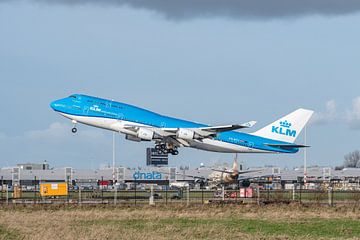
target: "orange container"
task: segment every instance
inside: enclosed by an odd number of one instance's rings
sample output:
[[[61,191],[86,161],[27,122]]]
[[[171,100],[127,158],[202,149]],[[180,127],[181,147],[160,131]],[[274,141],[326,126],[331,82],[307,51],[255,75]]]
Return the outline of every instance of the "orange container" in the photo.
[[[51,196],[67,196],[68,194],[68,186],[66,182],[62,182],[60,183],[40,183],[40,194],[42,197]]]

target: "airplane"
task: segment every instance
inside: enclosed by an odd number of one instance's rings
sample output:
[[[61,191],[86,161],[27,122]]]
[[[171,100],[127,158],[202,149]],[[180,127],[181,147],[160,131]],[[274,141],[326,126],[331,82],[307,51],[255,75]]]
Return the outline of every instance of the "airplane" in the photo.
[[[244,174],[251,173],[260,173],[263,171],[259,169],[257,170],[248,170],[244,171],[241,169],[239,170],[238,162],[237,159],[238,155],[236,153],[233,163],[232,168],[210,168],[211,172],[206,176],[202,175],[200,169],[197,174],[192,174],[194,175],[177,172],[176,175],[180,177],[178,178],[185,177],[194,179],[194,184],[199,184],[203,186],[207,184],[211,189],[220,187],[221,186],[228,186],[233,184],[237,184],[241,181],[245,181],[254,178],[249,176],[243,176]],[[190,184],[184,180],[174,182],[170,183],[170,187],[185,188]],[[164,172],[163,172],[165,174],[169,174]]]
[[[223,169],[219,169],[213,168],[210,170],[214,171],[209,175],[208,180],[212,185],[217,185],[222,184],[220,185],[228,184],[232,184],[237,183],[241,175],[248,173],[259,172],[257,171],[252,171],[254,170],[248,171],[239,171],[239,169],[237,159],[237,154],[236,154],[234,159],[232,168],[230,169],[225,168]]]
[[[179,155],[178,147],[190,147],[207,151],[227,153],[297,153],[300,148],[309,147],[304,145],[297,144],[294,142],[312,115],[314,111],[301,108],[253,133],[246,133],[235,131],[241,129],[253,127],[256,123],[254,120],[246,123],[218,126],[211,126],[166,116],[128,104],[81,94],[73,94],[68,97],[54,101],[50,105],[53,110],[72,121],[73,125],[72,132],[77,133],[77,124],[80,123],[125,134],[125,139],[136,142],[147,141],[155,141],[155,148],[159,154],[166,154]]]

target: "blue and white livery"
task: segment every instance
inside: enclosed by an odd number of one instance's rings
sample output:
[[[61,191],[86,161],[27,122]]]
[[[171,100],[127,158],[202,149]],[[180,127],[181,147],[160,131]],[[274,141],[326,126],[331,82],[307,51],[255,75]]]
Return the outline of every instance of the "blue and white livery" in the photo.
[[[295,144],[296,139],[313,114],[313,110],[299,109],[267,126],[253,133],[244,133],[233,130],[252,127],[257,122],[253,121],[247,123],[221,126],[210,126],[165,116],[137,107],[123,103],[80,94],[75,94],[66,98],[55,101],[51,103],[51,108],[65,117],[71,119],[74,125],[72,130],[75,134],[77,130],[76,124],[80,123],[125,134],[126,139],[139,142],[142,141],[153,141],[156,143],[155,148],[161,153],[177,155],[179,147],[190,147],[203,150],[228,153],[295,153],[299,151],[299,148],[307,146]]]

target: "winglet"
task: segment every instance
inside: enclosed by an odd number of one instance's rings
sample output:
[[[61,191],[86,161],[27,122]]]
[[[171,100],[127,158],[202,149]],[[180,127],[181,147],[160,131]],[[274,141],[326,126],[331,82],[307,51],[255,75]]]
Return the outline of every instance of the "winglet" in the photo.
[[[251,121],[247,122],[240,125],[243,126],[247,128],[250,128],[254,126],[257,122],[258,121]]]

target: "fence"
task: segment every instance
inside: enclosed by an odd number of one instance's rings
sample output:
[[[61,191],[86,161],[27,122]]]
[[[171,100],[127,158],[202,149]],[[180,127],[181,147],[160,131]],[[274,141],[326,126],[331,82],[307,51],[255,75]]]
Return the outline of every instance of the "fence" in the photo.
[[[0,204],[46,204],[59,203],[82,204],[126,204],[130,205],[145,204],[183,204],[230,203],[252,203],[257,204],[280,203],[289,203],[293,202],[309,204],[326,204],[330,205],[349,204],[360,204],[360,191],[333,191],[332,189],[326,190],[306,190],[302,189],[282,190],[262,190],[258,188],[251,188],[251,191],[244,191],[244,189],[220,190],[207,190],[203,189],[197,190],[185,188],[174,190],[167,188],[161,190],[157,189],[137,190],[139,189],[127,190],[116,190],[118,189],[106,190],[97,188],[93,190],[72,190],[70,189],[67,196],[41,197],[38,186],[31,190],[20,191],[7,188],[3,189],[0,194]]]

